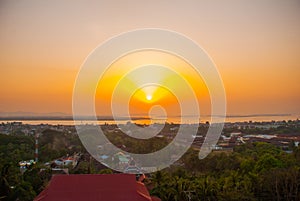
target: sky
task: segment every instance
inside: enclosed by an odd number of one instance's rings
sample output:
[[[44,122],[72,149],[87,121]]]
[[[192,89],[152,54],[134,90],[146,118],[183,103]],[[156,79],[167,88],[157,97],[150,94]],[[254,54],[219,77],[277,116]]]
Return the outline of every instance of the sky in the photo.
[[[195,1],[145,1],[141,0],[131,1],[126,0],[122,1],[46,0],[42,1],[34,0],[0,0],[0,112],[11,112],[22,111],[42,113],[57,112],[72,114],[72,93],[77,74],[86,57],[100,44],[115,35],[135,29],[150,28],[159,28],[171,30],[183,34],[199,44],[208,54],[216,65],[222,78],[226,92],[228,114],[272,114],[277,113],[300,114],[300,106],[300,0],[233,0],[223,1],[219,0]],[[205,113],[209,112],[209,98],[201,80],[197,78],[191,78],[195,90],[199,85],[202,90],[195,93]],[[138,107],[131,109],[133,113],[145,112],[148,108],[149,101],[146,94],[142,102],[138,102],[138,91],[131,100],[133,105]],[[109,95],[101,95],[102,91],[96,95],[97,107],[106,109],[110,102]],[[162,105],[169,106],[177,103],[172,94],[161,89],[161,94],[169,93],[166,103],[162,101]],[[109,79],[115,72],[107,75],[108,81],[102,85],[107,89],[115,83]],[[177,111],[178,104],[166,110]],[[188,74],[182,67],[179,74]],[[139,107],[143,102],[145,106]]]

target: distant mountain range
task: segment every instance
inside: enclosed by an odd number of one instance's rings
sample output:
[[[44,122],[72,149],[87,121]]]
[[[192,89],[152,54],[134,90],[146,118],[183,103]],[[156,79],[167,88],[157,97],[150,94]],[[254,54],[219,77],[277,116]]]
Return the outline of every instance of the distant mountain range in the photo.
[[[249,115],[245,114],[247,115],[226,115],[226,117],[234,118],[237,117],[237,118],[242,117],[263,117],[272,116],[270,117],[275,116],[291,116],[291,114],[247,114]]]
[[[0,112],[0,120],[73,120],[73,118],[72,114],[63,113],[61,112],[41,113],[27,112],[22,111],[18,111],[16,112]],[[280,116],[285,117],[292,116],[292,114],[253,114],[235,115],[231,115],[227,114],[225,118],[233,118],[254,117],[273,117]],[[99,120],[126,120],[130,119],[133,120],[146,119],[150,119],[145,115],[134,115],[134,116],[130,118],[125,116],[117,117],[115,118],[111,116],[97,116],[98,121]],[[89,120],[95,119],[91,116],[83,116],[82,119]],[[210,117],[210,115],[200,115],[203,117]],[[173,116],[178,118],[181,116]],[[194,117],[192,116],[184,116],[187,117]],[[221,117],[225,117],[223,116],[218,116]]]
[[[73,118],[72,114],[68,114],[59,112],[43,113],[26,112],[20,111],[16,111],[18,112],[0,112],[0,120],[73,120]],[[150,119],[147,117],[140,116],[128,117],[125,116],[121,117],[117,117],[115,118],[111,116],[97,116],[97,119],[100,120],[135,120]],[[94,116],[83,116],[79,118],[83,119],[81,120],[94,120]]]
[[[69,114],[59,112],[43,113],[26,112],[22,111],[18,111],[16,112],[0,112],[0,117],[64,117],[71,116],[73,115]]]

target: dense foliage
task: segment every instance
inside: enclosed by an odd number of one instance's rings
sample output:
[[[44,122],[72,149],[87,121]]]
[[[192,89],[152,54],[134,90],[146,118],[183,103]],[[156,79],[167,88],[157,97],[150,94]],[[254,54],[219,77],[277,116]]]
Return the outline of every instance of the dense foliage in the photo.
[[[48,181],[51,175],[39,175],[39,168],[35,167],[36,168],[29,167],[28,171],[27,171],[22,175],[20,171],[18,163],[22,160],[27,160],[33,158],[34,150],[34,138],[27,136],[10,136],[1,134],[0,137],[0,172],[1,176],[0,181],[0,200],[32,200],[40,191],[44,184],[44,181]]]
[[[40,163],[33,165],[27,169],[24,174],[21,174],[19,166],[19,161],[29,160],[34,158],[34,154],[35,140],[33,136],[27,136],[19,134],[15,135],[8,135],[0,134],[0,172],[1,176],[0,181],[0,200],[16,200],[27,201],[33,200],[34,197],[43,190],[46,185],[51,178],[51,170],[43,165],[43,163],[60,157],[66,154],[70,154],[76,151],[80,151],[82,148],[81,144],[77,136],[75,137],[71,135],[61,133],[56,131],[46,130],[40,138],[40,146],[39,150],[40,152],[39,157]]]
[[[295,148],[293,154],[288,154],[273,145],[257,142],[259,143],[247,144],[239,146],[232,153],[216,152],[211,153],[208,157],[202,160],[198,160],[197,151],[191,150],[183,157],[184,167],[173,167],[153,174],[148,180],[148,184],[151,189],[151,193],[165,200],[175,201],[188,200],[296,200],[300,200],[300,148]]]
[[[293,153],[287,153],[278,147],[267,143],[255,142],[236,146],[232,152],[226,151],[215,151],[203,160],[198,160],[198,151],[191,149],[173,166],[158,172],[148,175],[145,182],[151,194],[159,197],[164,201],[215,200],[300,200],[300,147],[291,147]],[[51,178],[52,173],[50,168],[44,167],[44,163],[75,152],[83,153],[82,158],[76,168],[70,169],[69,174],[105,174],[114,173],[110,169],[106,169],[86,153],[80,141],[76,135],[50,130],[45,130],[39,139],[40,145],[40,152],[39,163],[31,167],[22,175],[18,165],[18,161],[33,159],[34,153],[34,137],[20,134],[14,135],[0,135],[0,200],[19,200],[24,201],[31,200],[44,189]],[[113,144],[130,152],[143,153],[149,150],[156,151],[168,143],[167,138],[156,138],[146,141],[136,140],[116,132],[106,134]],[[277,129],[271,128],[267,130],[246,128],[243,133],[285,133],[299,134],[299,128],[282,127]],[[240,131],[238,128],[224,130],[225,134]]]

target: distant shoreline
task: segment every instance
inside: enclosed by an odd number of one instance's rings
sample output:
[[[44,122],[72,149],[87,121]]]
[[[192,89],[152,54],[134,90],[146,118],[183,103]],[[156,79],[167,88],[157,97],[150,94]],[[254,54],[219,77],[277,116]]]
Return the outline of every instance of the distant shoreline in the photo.
[[[47,120],[51,121],[51,120],[55,121],[59,120],[72,121],[74,120],[73,116],[0,116],[0,120],[3,121],[7,120],[8,121],[17,120],[15,121],[20,120],[26,121],[35,120],[45,121]],[[300,115],[284,114],[247,114],[243,115],[225,115],[227,116],[216,115],[213,117],[226,118],[246,118],[265,117],[269,117],[267,118],[274,117],[300,117]],[[101,121],[112,121],[117,120],[115,121],[122,120],[152,120],[150,119],[152,118],[143,116],[127,117],[116,117],[116,118],[108,116],[98,116],[97,115],[96,120]],[[95,117],[91,116],[83,116],[78,118],[78,119],[83,121],[85,120],[89,121],[90,120],[95,120]],[[211,118],[211,115],[201,115],[201,117],[207,118]],[[176,118],[178,119],[182,117],[180,116],[172,116],[168,118]],[[195,118],[192,116],[186,116],[182,118]],[[164,118],[158,117],[154,119],[162,119]]]
[[[8,116],[0,116],[0,123],[4,123],[21,122],[24,124],[37,125],[43,124],[56,125],[64,125],[87,124],[125,124],[129,122],[140,124],[146,124],[148,125],[156,123],[160,123],[164,124],[165,122],[169,123],[180,124],[191,124],[200,123],[213,122],[210,115],[203,115],[198,119],[192,116],[188,116],[181,118],[180,116],[174,117],[169,117],[166,119],[158,117],[157,118],[141,117],[137,116],[129,118],[130,117],[118,117],[114,118],[109,116],[98,116],[97,119],[91,116],[87,116],[80,118],[75,121],[72,116]],[[276,122],[294,120],[300,119],[300,115],[284,114],[256,114],[252,115],[227,115],[223,123],[228,123],[257,122]],[[216,116],[216,122],[223,122],[223,117],[220,116]],[[218,121],[218,119],[222,120],[222,121]]]
[[[53,121],[63,120],[66,121],[74,121],[73,116],[65,116],[61,117],[51,116],[14,116],[10,117],[0,117],[0,120],[3,121],[7,120],[8,121],[14,121],[12,120],[19,121],[30,121],[34,120],[39,121],[48,121],[46,120]],[[97,117],[98,122],[99,121],[103,121],[126,120],[149,120],[152,118],[144,117],[130,117],[132,118],[124,117],[119,117],[115,118],[111,117]],[[85,120],[89,121],[91,120],[95,120],[95,118],[86,116],[87,117],[80,117],[80,120],[84,121]]]

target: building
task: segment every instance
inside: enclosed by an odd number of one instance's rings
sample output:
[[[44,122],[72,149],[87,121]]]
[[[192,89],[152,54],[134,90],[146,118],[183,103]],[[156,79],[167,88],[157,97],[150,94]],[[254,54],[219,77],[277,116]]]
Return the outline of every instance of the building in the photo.
[[[136,181],[136,176],[133,174],[111,174],[95,175],[87,174],[77,175],[54,175],[46,189],[43,190],[33,201],[160,201],[160,199],[155,197],[151,197],[147,189],[144,184],[140,181]]]

